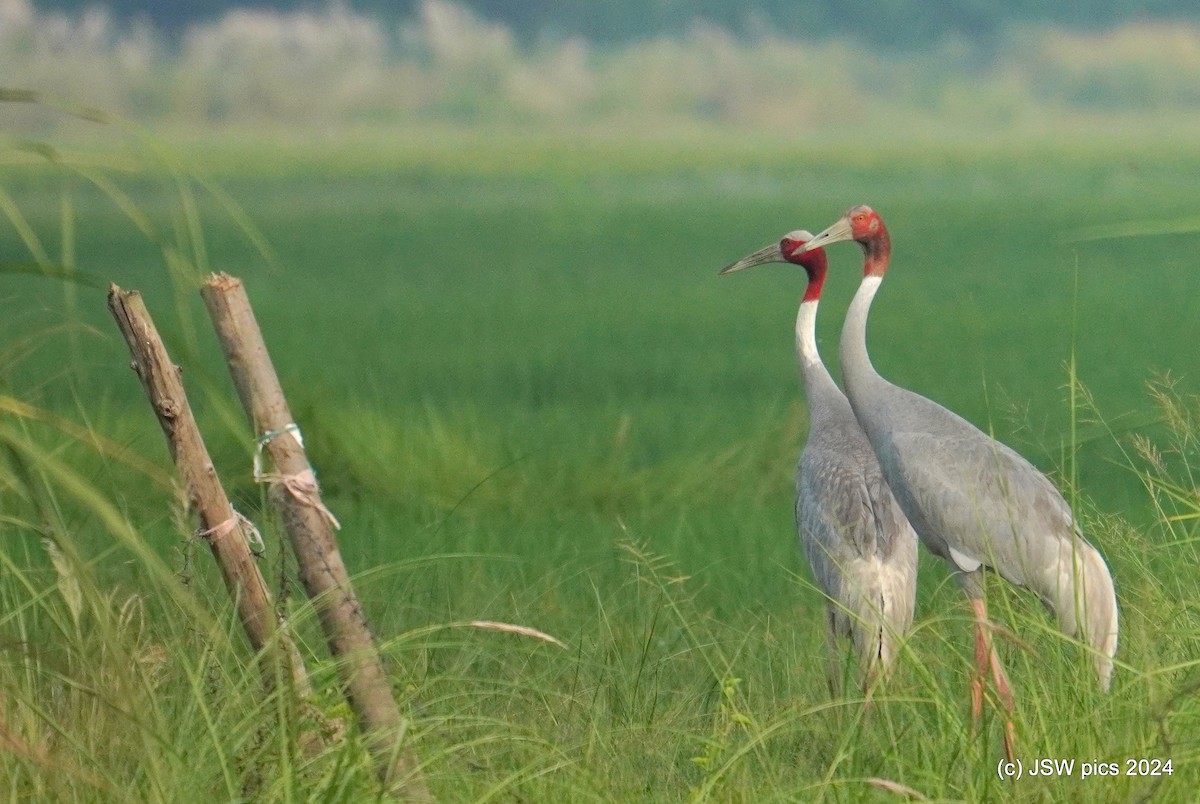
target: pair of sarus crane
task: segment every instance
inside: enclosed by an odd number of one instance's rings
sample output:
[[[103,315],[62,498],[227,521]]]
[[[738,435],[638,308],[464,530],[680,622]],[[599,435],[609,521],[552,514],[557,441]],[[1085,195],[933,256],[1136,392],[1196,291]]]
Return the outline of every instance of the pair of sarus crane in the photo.
[[[869,308],[889,266],[890,237],[879,215],[868,206],[855,206],[817,236],[800,230],[724,268],[722,275],[771,262],[795,263],[805,269],[809,280],[796,320],[796,349],[809,410],[810,431],[798,465],[796,517],[802,547],[827,601],[831,684],[837,681],[837,638],[851,637],[867,689],[892,668],[903,636],[913,621],[918,539],[947,565],[973,607],[976,669],[971,686],[972,720],[976,724],[982,711],[984,677],[990,673],[996,694],[1007,711],[1004,733],[1005,750],[1011,760],[1016,742],[1012,723],[1013,693],[993,645],[983,595],[983,569],[989,568],[1011,583],[1031,589],[1054,614],[1063,633],[1078,638],[1091,653],[1101,689],[1109,688],[1119,629],[1113,580],[1101,554],[1084,539],[1072,511],[1052,482],[1021,456],[943,406],[885,380],[873,368],[865,343]],[[863,280],[849,307],[841,334],[839,354],[845,394],[841,392],[820,359],[815,340],[816,312],[827,269],[826,245],[854,240],[864,251]]]

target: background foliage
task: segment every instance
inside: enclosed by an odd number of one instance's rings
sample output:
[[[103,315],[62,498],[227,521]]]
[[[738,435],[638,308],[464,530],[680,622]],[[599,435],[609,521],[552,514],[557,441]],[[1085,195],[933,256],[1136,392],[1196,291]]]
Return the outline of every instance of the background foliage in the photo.
[[[47,12],[22,0],[0,2],[0,73],[27,87],[156,123],[188,127],[238,124],[306,129],[407,124],[417,121],[562,126],[603,124],[617,129],[685,122],[811,135],[840,126],[878,126],[994,137],[1001,132],[1043,132],[1065,122],[1107,131],[1124,121],[1139,126],[1193,128],[1200,111],[1200,28],[1194,18],[1168,22],[1151,14],[1090,16],[1088,26],[1016,24],[990,36],[941,37],[914,49],[872,47],[851,30],[817,34],[804,25],[741,28],[720,17],[688,17],[664,28],[638,23],[639,36],[605,40],[589,30],[558,36],[527,36],[516,20],[487,18],[467,4],[424,0],[401,17],[368,14],[343,6],[289,11],[234,8],[182,27],[161,28],[96,7],[74,13]],[[648,12],[685,11],[670,4],[637,3]],[[562,20],[590,4],[559,8]],[[1065,4],[1030,4],[1030,8],[1056,9]],[[986,4],[979,9],[1010,8],[1013,4]]]
[[[1194,22],[1200,12],[1187,0],[1068,0],[1052,3],[1027,2],[989,3],[972,0],[939,0],[930,3],[911,0],[881,0],[856,6],[831,0],[797,3],[784,0],[756,0],[747,3],[728,0],[669,0],[665,2],[555,0],[467,0],[462,4],[484,19],[503,24],[527,42],[543,36],[580,36],[594,41],[621,42],[668,34],[701,19],[741,35],[788,31],[797,38],[812,39],[847,36],[889,48],[909,50],[924,48],[951,38],[995,42],[1013,28],[1039,24],[1052,24],[1078,31],[1094,31],[1129,22]],[[168,31],[182,31],[188,24],[209,21],[243,4],[230,0],[199,0],[187,4],[157,3],[150,0],[113,0],[108,5],[122,19],[146,18]],[[352,0],[344,5],[392,23],[411,15],[421,0]],[[79,10],[91,5],[84,0],[42,0],[36,5],[48,9]],[[270,7],[287,12],[311,9],[314,4],[300,0],[277,0]]]
[[[942,36],[928,47],[868,47],[862,34],[814,36],[718,15],[629,38],[566,25],[592,7],[563,3],[559,28],[429,0],[394,18],[350,8],[216,12],[186,25],[152,26],[103,10],[60,12],[0,0],[0,74],[17,86],[0,105],[0,778],[11,799],[363,801],[375,784],[355,733],[313,757],[298,749],[307,715],[262,685],[175,483],[157,430],[102,301],[109,280],[142,290],[183,373],[215,461],[238,505],[268,536],[263,566],[315,672],[320,720],[346,714],[310,606],[299,594],[269,505],[250,477],[252,446],[194,290],[206,271],[243,275],[331,507],[345,525],[341,540],[433,790],[444,800],[921,800],[1192,800],[1200,777],[1199,408],[1196,383],[1200,31],[1149,9],[1113,25],[999,25],[990,37]],[[872,315],[871,354],[884,375],[944,403],[1024,453],[1063,489],[1114,571],[1121,609],[1121,643],[1112,695],[1093,689],[1089,661],[1028,595],[993,581],[988,599],[1015,687],[1021,757],[1088,760],[1171,759],[1172,775],[998,779],[999,727],[990,707],[978,741],[966,716],[971,617],[941,564],[923,556],[917,620],[895,679],[868,710],[855,692],[831,699],[824,683],[823,607],[794,542],[792,468],[808,425],[795,377],[791,332],[801,276],[784,265],[718,280],[718,267],[798,226],[816,230],[861,201],[880,209],[894,233],[895,262]],[[858,253],[836,250],[817,332],[827,360],[858,275]],[[468,625],[478,618],[538,627],[569,649]],[[657,3],[643,10],[692,18],[689,6]]]

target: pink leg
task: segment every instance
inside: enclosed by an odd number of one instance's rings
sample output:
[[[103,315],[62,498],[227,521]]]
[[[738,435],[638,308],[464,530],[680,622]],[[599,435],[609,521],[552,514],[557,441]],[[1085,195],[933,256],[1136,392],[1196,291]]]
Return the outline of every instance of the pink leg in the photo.
[[[1010,762],[1014,760],[1016,743],[1015,730],[1012,718],[1015,702],[1011,686],[990,638],[986,607],[983,599],[971,599],[975,617],[975,676],[972,681],[972,730],[976,729],[982,710],[983,677],[990,671],[997,695],[1006,712],[1004,727],[1005,756]]]
[[[975,647],[974,651],[975,667],[971,683],[971,723],[972,735],[977,731],[982,712],[984,678],[988,670],[988,648],[984,631],[978,616],[978,607],[976,607],[975,638]],[[971,605],[975,606],[977,601],[973,600]]]

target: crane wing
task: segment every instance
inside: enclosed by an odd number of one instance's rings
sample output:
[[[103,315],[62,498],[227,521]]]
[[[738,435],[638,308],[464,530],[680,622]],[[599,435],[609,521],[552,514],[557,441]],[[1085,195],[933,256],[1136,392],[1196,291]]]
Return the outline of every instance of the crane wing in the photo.
[[[897,475],[891,486],[928,547],[966,572],[987,564],[1012,583],[1030,587],[1055,614],[1061,629],[1069,635],[1078,635],[1097,650],[1094,659],[1102,688],[1107,689],[1111,678],[1118,631],[1118,613],[1114,585],[1102,555],[1084,539],[1068,505],[1049,479],[1011,449],[986,437],[937,436],[926,433],[900,433],[893,435],[894,457],[884,469]]]
[[[801,543],[818,584],[830,600],[836,631],[853,636],[859,658],[871,663],[878,659],[886,668],[894,657],[898,638],[912,623],[915,598],[917,537],[888,488],[863,436],[858,432],[861,449],[849,448],[844,440],[834,449],[810,442],[798,465],[796,517]]]
[[[1006,446],[977,432],[963,435],[942,435],[919,432],[899,432],[890,434],[894,449],[885,471],[908,516],[932,550],[968,572],[986,564],[1015,584],[1026,585],[1040,577],[1049,565],[1057,563],[1062,541],[1069,544],[1077,532],[1071,511],[1054,485],[1025,459]]]
[[[813,548],[823,556],[809,555],[811,562],[833,560],[840,565],[852,559],[873,556],[876,552],[877,532],[870,493],[861,471],[847,463],[846,456],[809,446],[802,455],[797,476],[797,521],[807,553]]]

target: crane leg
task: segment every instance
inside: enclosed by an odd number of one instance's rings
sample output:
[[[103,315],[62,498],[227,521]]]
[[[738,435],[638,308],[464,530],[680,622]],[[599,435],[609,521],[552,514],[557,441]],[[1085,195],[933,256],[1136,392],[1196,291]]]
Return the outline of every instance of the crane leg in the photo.
[[[988,668],[987,648],[983,637],[981,628],[977,621],[975,625],[975,635],[974,650],[975,670],[971,682],[971,719],[972,735],[976,733],[982,714],[984,676]]]
[[[976,730],[982,711],[984,675],[990,674],[997,694],[1005,710],[1004,736],[1005,754],[1010,762],[1014,760],[1016,744],[1015,729],[1012,718],[1015,702],[1011,686],[992,643],[985,602],[980,598],[972,598],[971,602],[975,617],[975,673],[971,687],[972,709],[972,732]]]
[[[871,700],[877,687],[881,680],[881,674],[876,663],[869,663],[862,673],[862,689],[867,708],[870,708]]]

